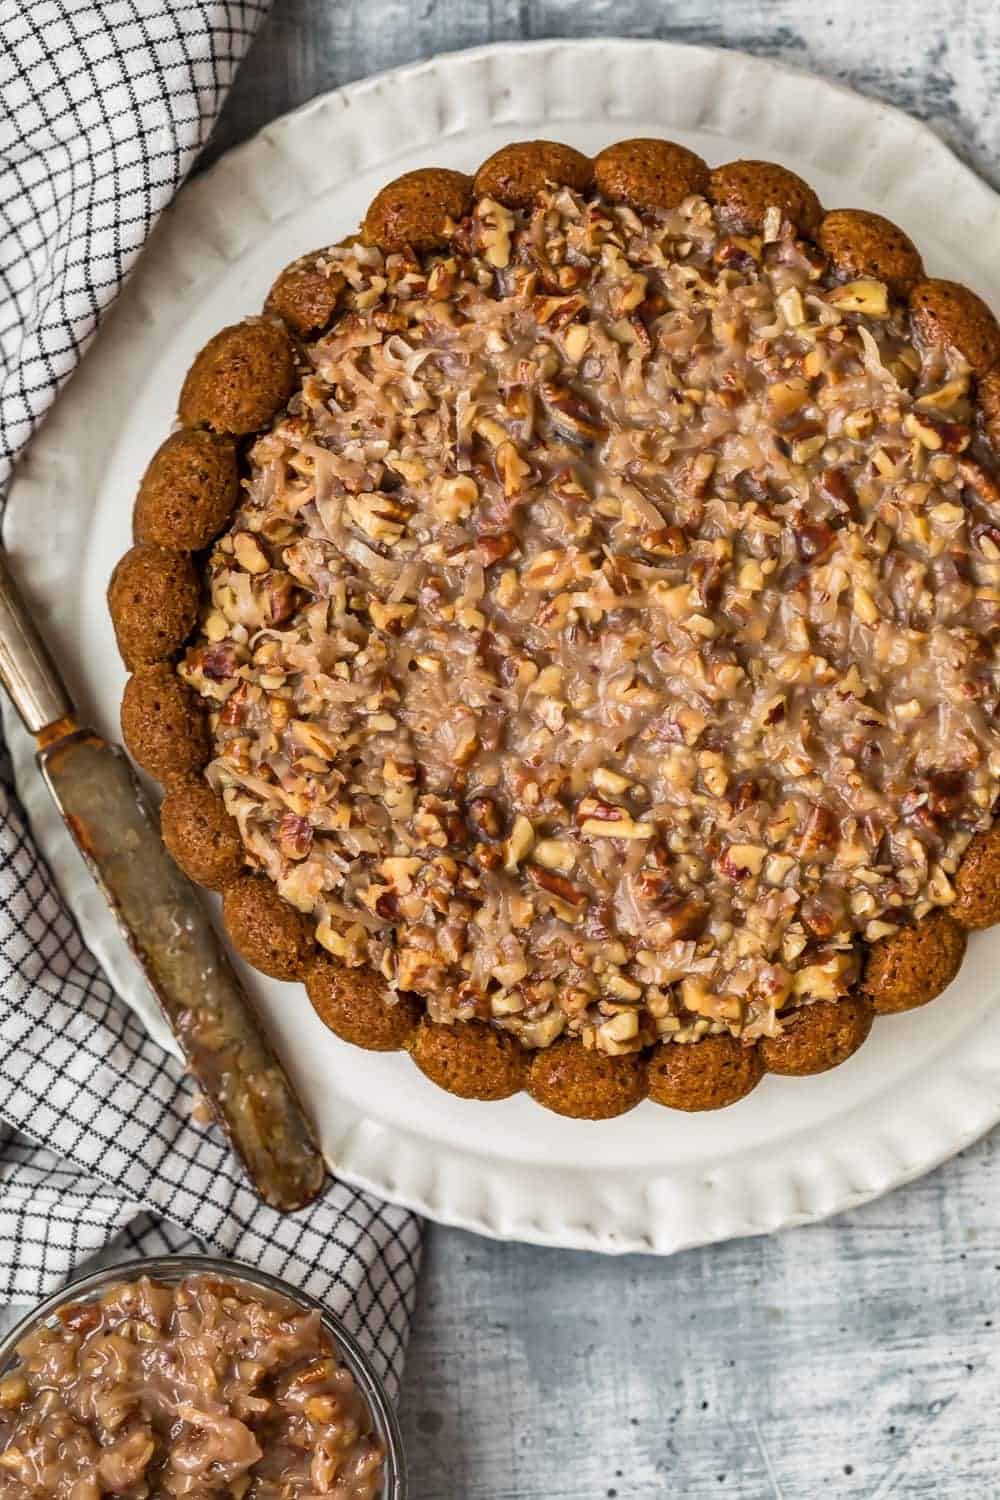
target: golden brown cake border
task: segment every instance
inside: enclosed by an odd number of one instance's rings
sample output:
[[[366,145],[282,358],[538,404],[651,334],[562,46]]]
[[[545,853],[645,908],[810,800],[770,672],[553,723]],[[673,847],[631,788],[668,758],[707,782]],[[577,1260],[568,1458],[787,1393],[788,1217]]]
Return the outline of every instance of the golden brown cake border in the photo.
[[[722,1031],[683,1046],[668,1042],[613,1058],[566,1037],[532,1055],[509,1034],[482,1022],[434,1024],[411,995],[387,1006],[380,976],[340,965],[317,946],[309,921],[238,857],[236,826],[220,797],[199,777],[211,754],[203,705],[173,668],[195,622],[192,557],[224,530],[237,501],[241,442],[266,429],[293,392],[301,338],[322,333],[336,318],[339,287],[316,269],[317,252],[300,257],[279,273],[261,315],[223,329],[195,356],[179,397],[180,427],[161,444],[141,480],[134,513],[135,546],[118,563],[109,588],[109,605],[122,656],[131,673],[122,700],[122,737],[136,762],[167,789],[162,816],[164,843],[191,880],[222,893],[226,931],[237,952],[266,975],[303,981],[317,1014],[338,1036],[373,1050],[406,1050],[427,1078],[462,1098],[501,1099],[524,1089],[544,1107],[574,1118],[610,1118],[646,1099],[680,1110],[724,1107],[747,1095],[767,1072],[803,1077],[839,1065],[866,1040],[874,1017],[926,1004],[952,982],[963,960],[967,932],[1000,923],[1000,823],[972,839],[955,878],[956,900],[869,947],[859,990],[838,1000],[813,1002],[790,1014],[781,1035],[746,1045]],[[874,278],[907,300],[912,324],[921,342],[955,347],[973,369],[981,429],[1000,454],[1000,324],[980,297],[956,282],[925,277],[919,252],[903,231],[876,213],[850,209],[824,210],[809,184],[779,163],[734,160],[711,169],[696,153],[668,140],[645,138],[615,142],[591,160],[565,144],[547,141],[512,142],[468,175],[437,167],[408,172],[379,191],[362,220],[361,239],[384,250],[423,253],[446,245],[475,196],[490,195],[508,207],[526,209],[546,183],[591,189],[642,212],[673,208],[691,193],[703,193],[734,230],[756,234],[775,210],[822,253],[841,280]],[[140,587],[144,611],[138,620],[128,607]]]

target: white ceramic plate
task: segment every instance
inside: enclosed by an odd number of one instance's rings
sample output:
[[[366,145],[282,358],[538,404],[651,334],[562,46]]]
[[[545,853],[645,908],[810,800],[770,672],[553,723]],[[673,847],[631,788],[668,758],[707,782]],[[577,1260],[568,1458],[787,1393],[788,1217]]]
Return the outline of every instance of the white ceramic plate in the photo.
[[[471,170],[501,143],[538,134],[562,138],[589,152],[628,134],[666,134],[696,148],[713,164],[739,155],[772,157],[804,173],[827,204],[880,208],[915,236],[931,271],[965,279],[1000,306],[1000,201],[929,132],[906,116],[817,79],[741,55],[643,40],[507,45],[447,56],[331,93],[272,125],[186,189],[165,217],[117,308],[20,468],[7,513],[6,539],[18,573],[87,717],[114,736],[123,677],[103,601],[112,564],[129,545],[132,496],[149,455],[169,429],[183,375],[196,350],[220,326],[258,309],[275,273],[292,257],[351,232],[377,188],[401,171],[432,163]],[[494,1235],[606,1251],[673,1249],[812,1220],[863,1201],[925,1171],[976,1138],[1000,1118],[1000,1011],[995,1003],[1000,933],[974,937],[962,975],[947,997],[920,1012],[879,1023],[860,1054],[829,1075],[804,1081],[769,1078],[747,1100],[718,1114],[687,1117],[648,1104],[613,1122],[590,1124],[561,1120],[522,1097],[494,1105],[466,1104],[431,1087],[404,1056],[369,1055],[340,1043],[316,1020],[301,989],[246,976],[317,1123],[327,1156],[342,1176],[440,1220]],[[143,1010],[142,983],[46,800],[22,735],[13,735],[21,789],[40,838],[89,941],[126,1000]]]

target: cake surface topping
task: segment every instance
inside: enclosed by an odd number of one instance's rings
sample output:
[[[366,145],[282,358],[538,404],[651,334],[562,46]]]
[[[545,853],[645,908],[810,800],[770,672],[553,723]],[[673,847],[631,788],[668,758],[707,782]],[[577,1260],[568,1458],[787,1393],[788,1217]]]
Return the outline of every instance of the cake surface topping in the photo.
[[[835,280],[824,255],[769,211],[759,234],[739,233],[700,195],[650,214],[562,188],[545,192],[530,211],[479,198],[446,247],[419,257],[355,244],[313,258],[339,308],[331,331],[301,346],[308,367],[286,413],[252,446],[242,502],[208,562],[211,602],[180,672],[213,707],[210,782],[222,792],[248,852],[290,904],[313,917],[319,942],[347,966],[371,965],[395,991],[420,995],[432,1020],[490,1020],[535,1049],[574,1034],[605,1054],[716,1034],[771,1038],[794,1006],[844,996],[860,977],[859,939],[875,942],[954,897],[953,877],[972,834],[989,828],[1000,781],[996,636],[1000,618],[1000,487],[973,418],[971,370],[958,352],[914,341],[906,305],[880,280]]]

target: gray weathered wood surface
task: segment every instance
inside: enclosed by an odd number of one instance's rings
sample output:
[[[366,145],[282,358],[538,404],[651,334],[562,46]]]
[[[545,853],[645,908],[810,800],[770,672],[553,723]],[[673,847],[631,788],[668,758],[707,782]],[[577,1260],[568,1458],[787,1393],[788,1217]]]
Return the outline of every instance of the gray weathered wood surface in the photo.
[[[825,1491],[851,1499],[1000,1497],[1000,1372],[994,1324],[1000,1327],[1000,1158],[994,1138],[922,1181],[831,1224],[689,1252],[666,1261],[634,1257],[621,1260],[496,1244],[432,1227],[402,1406],[416,1500],[695,1500],[720,1494],[738,1500],[811,1500]],[[855,85],[926,119],[978,170],[1000,187],[1000,11],[996,0],[885,0],[878,6],[855,0],[530,0],[278,0],[223,114],[212,149],[213,155],[315,93],[395,64],[492,40],[568,35],[662,36],[765,53]]]
[[[432,1228],[405,1385],[404,1417],[417,1500],[651,1500],[655,1497],[809,1500],[826,1490],[847,1498],[1000,1496],[999,1376],[993,1322],[1000,1326],[1000,1158],[988,1141],[927,1179],[844,1219],[770,1238],[696,1250],[667,1261],[599,1257],[496,1244]],[[220,122],[214,149],[222,149],[316,92],[403,62],[491,40],[560,35],[645,34],[763,52],[851,84],[925,118],[978,170],[1000,187],[1000,8],[995,0],[884,0],[879,6],[853,0],[492,0],[279,0]]]

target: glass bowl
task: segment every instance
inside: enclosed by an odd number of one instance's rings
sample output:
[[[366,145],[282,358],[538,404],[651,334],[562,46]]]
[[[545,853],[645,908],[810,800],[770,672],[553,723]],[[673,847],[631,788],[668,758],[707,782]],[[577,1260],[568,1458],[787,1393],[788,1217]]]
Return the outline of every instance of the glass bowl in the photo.
[[[293,1285],[243,1262],[199,1255],[180,1255],[141,1258],[107,1267],[71,1281],[40,1303],[0,1340],[0,1378],[9,1372],[16,1360],[16,1345],[32,1330],[51,1318],[66,1305],[96,1298],[113,1286],[145,1276],[164,1282],[176,1283],[191,1275],[218,1275],[283,1297],[306,1312],[319,1312],[323,1326],[351,1374],[371,1413],[373,1428],[385,1449],[383,1500],[406,1500],[408,1488],[402,1437],[396,1413],[370,1360],[353,1335],[320,1302]]]

